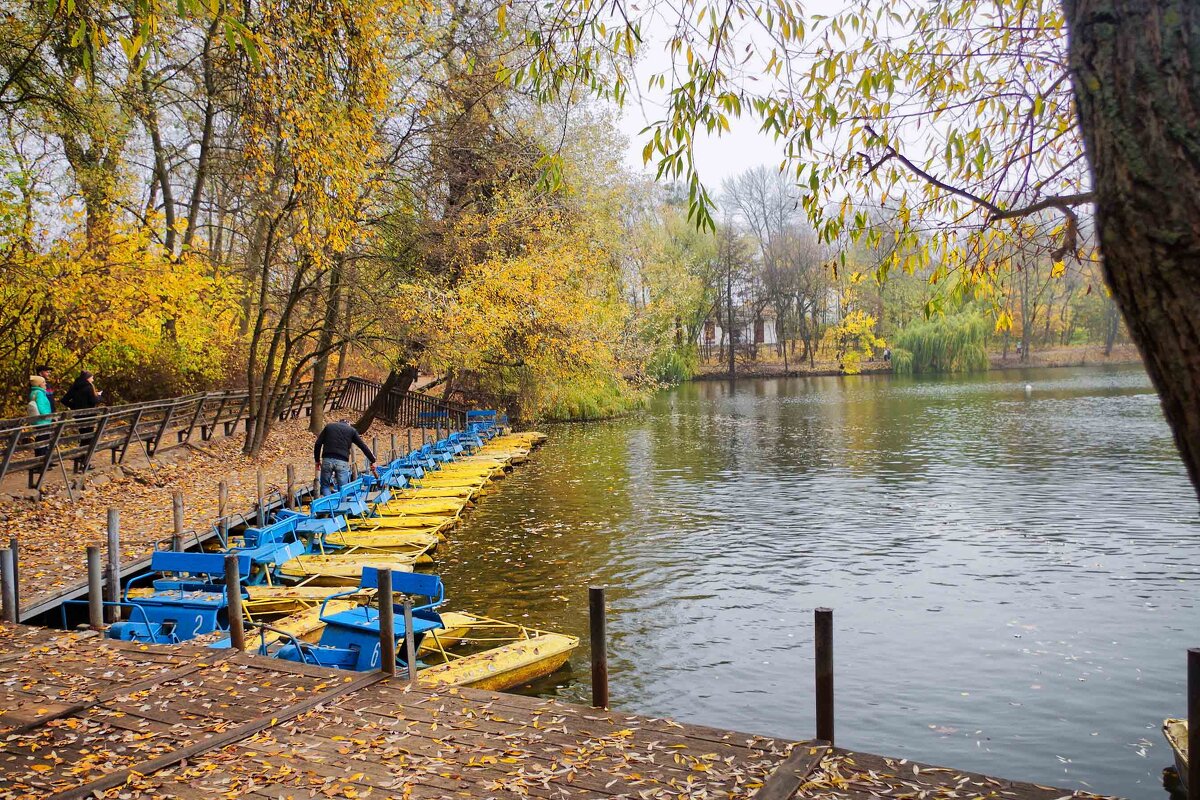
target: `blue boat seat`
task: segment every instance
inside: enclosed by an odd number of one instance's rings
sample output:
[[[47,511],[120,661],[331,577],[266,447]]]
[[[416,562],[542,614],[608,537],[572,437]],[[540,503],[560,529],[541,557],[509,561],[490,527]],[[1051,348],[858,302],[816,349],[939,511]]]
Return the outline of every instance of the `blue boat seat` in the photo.
[[[298,642],[284,646],[276,655],[281,658],[296,661],[359,671],[377,669],[380,665],[380,637],[379,612],[376,607],[363,606],[330,614],[324,613],[330,599],[351,595],[363,589],[378,589],[378,569],[368,567],[363,569],[359,588],[328,597],[322,605],[320,618],[325,624],[319,644],[315,646]],[[444,602],[444,588],[440,576],[417,573],[393,573],[393,592],[426,597],[428,602],[412,608],[412,634],[417,648],[427,632],[443,627],[442,621],[435,608]],[[397,640],[406,636],[403,608],[393,604],[393,634]],[[405,656],[401,648],[397,648],[397,662],[403,665]]]
[[[157,551],[151,557],[151,576],[154,576],[151,595],[131,599],[130,590],[143,576],[133,578],[126,585],[123,603],[131,609],[130,620],[114,623],[108,630],[108,636],[113,639],[165,644],[185,641],[206,633],[228,629],[228,603],[224,581],[225,575],[224,554]],[[249,574],[252,560],[246,555],[238,554],[239,574]]]

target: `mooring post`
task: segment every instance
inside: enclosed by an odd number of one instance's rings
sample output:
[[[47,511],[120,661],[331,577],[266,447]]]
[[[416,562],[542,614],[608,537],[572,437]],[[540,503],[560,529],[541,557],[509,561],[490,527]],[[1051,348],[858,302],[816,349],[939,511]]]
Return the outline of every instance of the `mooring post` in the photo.
[[[397,454],[397,440],[395,432],[390,433],[390,454],[389,463],[396,460]]]
[[[295,473],[295,466],[289,463],[286,467],[286,493],[285,504],[287,509],[291,510],[295,508],[296,498]]]
[[[592,706],[598,708],[609,708],[608,670],[606,636],[606,588],[602,587],[589,587],[589,612],[591,651]]]
[[[816,738],[833,745],[835,733],[834,694],[833,637],[833,611],[828,608],[815,608],[814,614],[815,676],[816,708]]]
[[[405,654],[407,670],[408,683],[414,687],[417,682],[417,658],[413,628],[412,600],[406,600],[403,605],[405,637]]]
[[[172,545],[171,549],[175,551],[180,551],[184,550],[183,543],[184,519],[184,499],[182,491],[175,491],[172,495],[173,525]]]
[[[371,450],[377,461],[379,458],[380,452],[378,444],[378,437],[373,435],[371,442]],[[365,468],[369,469],[369,463],[367,463]]]
[[[18,616],[16,605],[16,598],[12,550],[8,548],[1,548],[0,553],[0,588],[2,588],[2,597],[0,597],[0,616],[5,622],[16,623]]]
[[[260,467],[257,471],[257,524],[260,528],[266,526],[265,494],[266,496],[265,479],[264,470]]]
[[[13,584],[15,596],[15,607],[18,611],[19,618],[20,600],[20,569],[19,544],[16,537],[11,537],[9,544],[9,548],[12,552],[13,564]]]
[[[119,621],[121,613],[120,604],[120,558],[119,509],[115,507],[109,507],[107,513],[107,551],[108,560],[107,569],[108,599],[113,605],[109,606],[107,615],[109,622]]]
[[[377,597],[380,646],[380,669],[392,677],[396,674],[396,638],[394,632],[394,611],[392,587],[392,575],[390,569],[379,569],[377,575]]]
[[[103,613],[103,582],[101,548],[97,545],[89,545],[86,549],[88,584],[88,614],[89,626],[94,630],[102,630],[104,626]]]
[[[413,436],[412,429],[408,428],[406,432],[407,434],[407,453],[411,454],[413,450]]]
[[[225,556],[224,562],[225,568],[225,583],[229,621],[230,641],[232,648],[242,651],[246,650],[242,605],[240,574],[237,555],[231,554]]]
[[[218,485],[218,501],[217,518],[223,518],[227,516],[228,496],[228,487],[225,481],[221,481]]]
[[[1188,730],[1187,742],[1189,755],[1187,783],[1188,791],[1188,800],[1200,800],[1200,648],[1191,648],[1188,652],[1187,698]]]

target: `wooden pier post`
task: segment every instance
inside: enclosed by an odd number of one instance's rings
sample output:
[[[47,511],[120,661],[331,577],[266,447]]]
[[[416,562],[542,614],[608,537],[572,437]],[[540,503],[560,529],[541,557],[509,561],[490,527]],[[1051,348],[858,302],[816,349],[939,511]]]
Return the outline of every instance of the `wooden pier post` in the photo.
[[[13,566],[13,584],[15,596],[14,605],[18,612],[18,622],[19,620],[20,598],[20,569],[19,544],[16,537],[11,537],[9,544],[9,548],[12,552]]]
[[[407,454],[411,454],[413,450],[413,438],[412,429],[408,428],[406,432],[407,436]]]
[[[591,649],[592,706],[598,708],[609,708],[608,670],[606,636],[606,588],[602,587],[589,587],[589,614]]]
[[[287,509],[294,510],[296,503],[295,466],[289,463],[286,467],[286,493],[285,504]]]
[[[380,670],[393,677],[396,673],[396,642],[394,632],[394,612],[392,586],[392,575],[390,569],[379,569],[377,573],[377,597],[380,645]]]
[[[397,457],[397,438],[395,432],[390,433],[390,454],[389,463],[395,461]]]
[[[239,565],[237,555],[230,554],[225,556],[224,562],[225,568],[225,582],[228,610],[230,638],[231,647],[242,652],[246,649],[243,616]]]
[[[175,551],[182,551],[184,548],[183,543],[184,521],[184,497],[182,491],[174,491],[172,495],[173,525],[172,545],[171,549]]]
[[[380,460],[379,459],[380,452],[378,444],[378,437],[373,435],[371,442],[371,449],[372,453],[375,457],[376,461]],[[370,465],[368,462],[364,468],[369,470]]]
[[[257,526],[261,528],[266,525],[266,520],[265,497],[266,493],[265,482],[265,476],[262,467],[258,468],[256,477],[257,483],[256,489],[257,493],[257,506],[256,510],[257,514]]]
[[[226,482],[222,481],[218,483],[218,499],[217,518],[223,518],[227,516],[228,496],[228,487]]]
[[[103,611],[103,574],[101,550],[99,545],[89,545],[86,549],[88,584],[88,612],[89,626],[94,630],[102,630],[104,626]]]
[[[417,685],[417,657],[413,627],[412,600],[406,600],[403,605],[405,636],[405,654],[409,685],[413,686]]]
[[[1188,726],[1188,775],[1186,779],[1188,790],[1188,800],[1200,800],[1200,648],[1191,648],[1188,653],[1187,702]]]
[[[2,588],[2,597],[0,597],[0,618],[9,623],[17,623],[19,615],[16,605],[16,597],[14,573],[13,554],[12,550],[8,548],[1,548],[0,553],[0,588]]]
[[[119,605],[121,599],[120,584],[120,556],[119,511],[118,507],[109,507],[107,513],[107,550],[108,562],[107,566],[108,600],[115,605],[109,607],[107,615],[109,622],[119,621],[121,612]]]
[[[815,608],[814,614],[815,675],[816,711],[816,738],[833,745],[835,740],[833,638],[833,611],[828,608]]]

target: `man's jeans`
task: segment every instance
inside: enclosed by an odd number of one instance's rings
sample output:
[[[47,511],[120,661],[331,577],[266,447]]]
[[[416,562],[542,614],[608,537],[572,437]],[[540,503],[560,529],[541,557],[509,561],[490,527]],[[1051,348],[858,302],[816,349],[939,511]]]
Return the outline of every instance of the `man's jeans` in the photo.
[[[324,458],[321,463],[320,474],[321,492],[322,496],[329,494],[350,482],[351,478],[351,465],[348,461],[330,458]]]

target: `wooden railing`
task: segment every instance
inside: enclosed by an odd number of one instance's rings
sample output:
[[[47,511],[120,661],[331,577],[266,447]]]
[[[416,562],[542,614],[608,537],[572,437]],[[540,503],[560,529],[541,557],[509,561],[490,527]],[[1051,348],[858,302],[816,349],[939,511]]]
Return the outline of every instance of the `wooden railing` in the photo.
[[[130,449],[143,451],[149,459],[174,438],[176,443],[189,442],[198,430],[201,440],[208,441],[220,428],[226,437],[249,418],[249,394],[245,389],[197,394],[170,399],[55,413],[51,416],[0,420],[0,481],[11,472],[27,471],[29,488],[39,489],[56,464],[65,476],[68,462],[75,473],[86,472],[100,453],[109,453],[113,464],[122,463]],[[389,423],[415,427],[464,428],[466,408],[417,393],[392,391],[387,398],[379,417]],[[353,376],[327,381],[324,403],[325,410],[365,411],[381,389],[381,384]],[[312,414],[312,382],[302,382],[281,394],[275,402],[275,418],[282,420]]]

